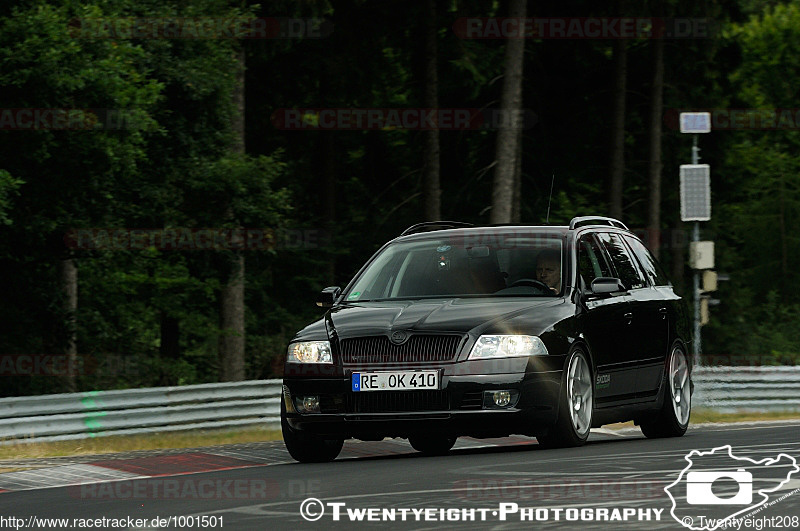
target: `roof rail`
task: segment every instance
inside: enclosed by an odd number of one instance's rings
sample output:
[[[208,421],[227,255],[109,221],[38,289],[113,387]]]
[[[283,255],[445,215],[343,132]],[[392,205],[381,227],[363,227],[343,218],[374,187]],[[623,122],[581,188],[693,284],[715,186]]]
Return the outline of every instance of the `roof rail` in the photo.
[[[608,225],[614,227],[621,228],[625,230],[629,230],[625,224],[618,220],[610,217],[594,216],[583,216],[581,217],[575,217],[570,221],[569,228],[571,230],[583,225]]]
[[[413,225],[407,228],[401,235],[402,236],[442,229],[448,229],[470,227],[474,227],[473,224],[464,222],[446,221],[430,221],[428,222],[424,222]]]

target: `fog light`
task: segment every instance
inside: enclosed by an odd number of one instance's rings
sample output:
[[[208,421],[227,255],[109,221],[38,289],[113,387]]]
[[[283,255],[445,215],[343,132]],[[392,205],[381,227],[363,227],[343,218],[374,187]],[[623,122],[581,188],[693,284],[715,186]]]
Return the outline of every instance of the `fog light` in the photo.
[[[303,398],[303,407],[305,411],[310,412],[319,411],[319,396],[308,396]]]
[[[511,397],[511,393],[508,391],[495,391],[493,394],[493,399],[496,406],[500,407],[504,407],[510,404]]]

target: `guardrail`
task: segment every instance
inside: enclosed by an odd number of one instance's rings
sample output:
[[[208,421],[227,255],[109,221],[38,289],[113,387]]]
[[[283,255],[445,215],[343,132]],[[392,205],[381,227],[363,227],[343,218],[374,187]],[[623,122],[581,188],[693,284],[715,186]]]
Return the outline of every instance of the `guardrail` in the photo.
[[[761,367],[699,367],[693,373],[695,391],[693,397],[693,406],[709,408],[722,413],[779,411],[800,412],[800,366],[763,366]]]
[[[79,439],[109,435],[124,435],[210,428],[218,428],[260,425],[278,429],[280,425],[281,380],[256,380],[240,382],[140,389],[103,391],[23,397],[0,398],[0,441],[7,444],[26,439],[49,441]]]
[[[0,444],[16,443],[22,440],[51,441],[78,439],[111,435],[125,435],[185,430],[251,426],[263,426],[280,429],[281,380],[255,380],[241,382],[141,389],[85,392],[81,393],[5,398],[0,399]],[[709,408],[723,413],[732,412],[800,411],[800,367],[699,367],[692,373],[695,386],[692,406]]]

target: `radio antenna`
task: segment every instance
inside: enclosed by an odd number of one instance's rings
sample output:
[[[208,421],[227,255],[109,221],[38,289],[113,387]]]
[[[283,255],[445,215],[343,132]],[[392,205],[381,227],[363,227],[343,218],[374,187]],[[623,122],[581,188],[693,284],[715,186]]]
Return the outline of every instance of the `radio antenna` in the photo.
[[[550,209],[552,197],[554,181],[554,171],[553,173],[551,183],[550,195],[548,201],[548,207],[547,211],[546,224],[549,224],[549,219]]]

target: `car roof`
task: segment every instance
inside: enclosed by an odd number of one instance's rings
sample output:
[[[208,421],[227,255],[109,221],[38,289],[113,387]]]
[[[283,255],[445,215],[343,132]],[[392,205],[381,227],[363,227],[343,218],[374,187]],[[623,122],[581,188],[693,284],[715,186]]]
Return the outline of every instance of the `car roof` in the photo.
[[[555,234],[563,236],[570,231],[568,226],[508,224],[510,225],[494,225],[454,228],[435,230],[429,230],[402,235],[392,241],[411,241],[440,238],[471,236],[481,236],[499,234],[505,234],[517,232],[543,232]]]
[[[431,221],[419,223],[411,226],[401,233],[400,237],[403,237],[433,232],[440,233],[437,237],[458,234],[468,234],[479,232],[483,234],[490,233],[505,233],[516,230],[538,230],[552,232],[558,232],[577,231],[583,228],[591,228],[620,229],[627,232],[632,232],[625,224],[617,219],[603,216],[590,215],[588,216],[580,216],[572,218],[568,226],[536,225],[510,224],[474,225],[470,223],[454,221]]]

